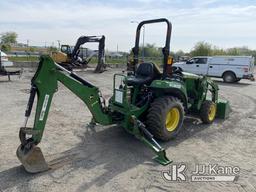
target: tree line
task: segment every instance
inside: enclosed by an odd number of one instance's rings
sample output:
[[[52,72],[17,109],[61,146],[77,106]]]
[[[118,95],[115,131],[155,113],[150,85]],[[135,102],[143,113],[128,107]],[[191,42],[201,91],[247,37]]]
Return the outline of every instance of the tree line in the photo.
[[[245,46],[241,47],[236,47],[224,49],[203,41],[199,42],[197,42],[190,52],[185,52],[181,50],[175,52],[171,52],[171,54],[177,61],[180,57],[185,56],[193,57],[196,56],[204,56],[225,55],[237,55],[252,56],[256,57],[256,50],[249,49],[249,48]],[[6,32],[1,34],[0,42],[0,46],[1,50],[6,51],[8,51],[7,52],[11,50],[11,46],[17,44],[17,40],[18,34],[15,32]],[[160,57],[162,56],[162,52],[161,48],[156,47],[155,44],[147,44],[142,48],[141,46],[139,52],[140,56],[149,57]],[[50,53],[52,50],[56,51],[56,47],[48,47]],[[35,51],[33,47],[28,47],[28,51],[32,51],[31,52]]]
[[[252,56],[256,57],[256,50],[249,49],[249,48],[245,46],[241,47],[236,47],[224,49],[210,44],[211,43],[203,42],[198,42],[193,48],[190,52],[189,55],[194,56],[205,56],[224,55],[235,55]]]
[[[0,34],[1,35],[0,40],[0,48],[2,51],[6,51],[7,52],[11,51],[11,47],[17,45],[18,41],[17,43],[18,34],[16,32],[10,31],[9,32],[5,32]],[[29,46],[27,45],[26,51],[30,52],[34,52],[36,51],[36,47],[32,46]],[[58,49],[55,47],[51,46],[47,48],[47,52],[50,53],[53,51],[55,51]]]
[[[1,36],[0,40],[1,50],[5,51],[9,51],[11,50],[11,46],[17,43],[17,38],[18,36],[16,32],[4,32],[6,33],[2,33]]]
[[[175,52],[171,51],[171,55],[176,59],[183,56],[195,57],[196,56],[206,56],[225,55],[252,56],[256,57],[256,50],[249,49],[249,48],[245,46],[241,47],[236,47],[224,49],[216,46],[212,45],[209,43],[202,41],[198,42],[197,42],[190,52],[185,52],[181,50]],[[154,44],[147,44],[144,46],[144,57],[161,57],[162,55],[161,48],[156,47]],[[142,57],[143,49],[141,46],[140,48],[140,55],[138,56]]]

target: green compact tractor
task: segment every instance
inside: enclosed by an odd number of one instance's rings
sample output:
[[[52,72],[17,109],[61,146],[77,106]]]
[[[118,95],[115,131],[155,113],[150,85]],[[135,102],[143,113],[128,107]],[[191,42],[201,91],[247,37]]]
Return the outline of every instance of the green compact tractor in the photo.
[[[156,154],[154,159],[162,165],[166,165],[172,162],[167,157],[164,148],[159,145],[156,139],[166,141],[176,137],[182,129],[185,114],[193,114],[199,116],[203,123],[212,123],[216,117],[225,118],[228,116],[229,106],[227,101],[218,99],[218,87],[213,81],[208,78],[182,72],[179,68],[172,67],[172,59],[169,55],[170,40],[172,27],[170,22],[166,19],[157,19],[153,20],[142,21],[137,28],[135,47],[133,49],[133,59],[128,68],[127,75],[123,73],[114,75],[113,90],[113,95],[110,99],[107,107],[99,89],[89,82],[57,64],[49,56],[42,56],[40,60],[39,66],[31,82],[31,90],[28,104],[25,115],[26,118],[24,126],[20,128],[19,135],[21,143],[17,150],[17,156],[27,171],[34,173],[44,171],[49,168],[39,147],[37,147],[42,138],[49,110],[52,100],[54,94],[57,90],[57,85],[59,81],[83,101],[90,111],[92,115],[92,120],[91,124],[97,124],[105,125],[118,124],[145,144]],[[160,72],[157,66],[153,63],[142,63],[138,64],[140,32],[142,26],[146,24],[158,23],[163,22],[167,24],[167,32],[165,45],[162,50],[163,54],[163,72]],[[33,128],[26,127],[32,109],[34,99],[37,94],[37,104]]]

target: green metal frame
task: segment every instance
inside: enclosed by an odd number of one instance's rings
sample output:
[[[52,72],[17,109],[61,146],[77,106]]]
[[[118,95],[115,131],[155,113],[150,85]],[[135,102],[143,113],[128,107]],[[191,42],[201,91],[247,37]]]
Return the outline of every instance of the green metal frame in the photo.
[[[60,70],[60,66],[55,63],[49,56],[42,56],[40,60],[39,66],[37,71],[31,82],[32,86],[36,88],[37,98],[38,96],[36,111],[33,128],[26,128],[26,125],[22,127],[20,132],[24,132],[20,136],[21,142],[25,148],[28,146],[38,145],[42,138],[50,107],[54,93],[56,92],[58,87],[57,85],[59,81],[84,102],[90,111],[93,117],[93,121],[102,125],[108,125],[118,123],[129,133],[133,135],[144,143],[152,150],[154,151],[157,156],[155,158],[158,162],[164,165],[171,163],[171,161],[166,157],[164,149],[154,140],[152,135],[144,128],[143,129],[144,124],[138,120],[139,116],[148,109],[148,103],[139,108],[127,101],[127,93],[126,76],[118,74],[114,75],[114,99],[115,97],[115,92],[119,91],[123,92],[123,103],[121,104],[112,100],[108,107],[102,105],[100,98],[100,93],[99,89],[88,82],[79,81],[80,79],[73,73],[68,74],[64,71]],[[115,78],[119,76],[123,77],[124,87],[121,89],[115,89]],[[113,121],[111,111],[119,112],[123,117],[121,121]],[[32,138],[26,139],[28,134],[32,134]],[[32,104],[29,102],[28,106]]]
[[[152,135],[145,129],[141,128],[144,126],[142,122],[139,121],[139,117],[145,112],[146,112],[149,107],[149,103],[147,103],[141,107],[138,107],[134,105],[137,94],[138,96],[139,88],[137,87],[132,87],[136,90],[133,92],[131,104],[128,100],[127,95],[128,88],[127,83],[127,76],[123,74],[115,74],[114,77],[113,89],[114,91],[113,98],[109,104],[109,108],[113,111],[120,112],[123,116],[123,120],[124,121],[120,122],[123,128],[129,133],[133,135],[140,140],[150,148],[156,155],[157,156],[153,158],[161,164],[164,165],[171,163],[171,162],[166,156],[165,150],[154,140]],[[123,103],[119,103],[115,101],[116,93],[116,91],[119,91],[123,93],[123,100],[122,98]],[[122,77],[122,82],[123,80],[124,86],[121,87],[123,88],[116,88],[116,78],[118,77]]]
[[[42,56],[40,60],[39,66],[37,71],[31,82],[32,86],[36,91],[38,97],[36,111],[33,128],[26,128],[26,125],[20,129],[20,138],[22,145],[21,149],[29,151],[30,148],[39,144],[42,138],[49,111],[53,96],[58,87],[58,82],[60,82],[83,101],[90,111],[93,117],[93,121],[102,125],[119,124],[129,133],[133,135],[140,140],[156,154],[155,160],[164,166],[172,162],[166,157],[165,149],[160,146],[154,139],[152,134],[146,129],[144,124],[140,120],[141,115],[149,109],[149,102],[146,102],[143,106],[139,107],[135,106],[135,101],[140,91],[139,87],[134,86],[130,101],[128,101],[127,93],[130,88],[127,84],[127,76],[123,74],[114,74],[113,96],[108,106],[103,106],[101,100],[101,94],[98,88],[77,76],[74,73],[65,71],[62,67],[57,64],[48,56]],[[186,108],[192,111],[199,111],[204,100],[206,100],[207,93],[209,90],[212,94],[211,100],[218,104],[219,108],[218,111],[220,117],[226,117],[228,113],[227,106],[228,104],[222,101],[218,103],[218,88],[216,84],[206,77],[201,78],[193,76],[187,76],[184,81],[154,80],[148,88],[154,91],[155,97],[161,97],[165,95],[170,95],[175,96],[181,99]],[[191,90],[196,90],[197,95],[196,96],[197,100],[193,103],[189,103],[188,94]],[[122,101],[120,104],[115,100],[117,91],[122,93]],[[119,113],[121,117],[119,121],[113,119],[112,112]],[[116,84],[116,78],[122,78],[122,85],[118,87]],[[31,103],[30,101],[27,108],[31,110]],[[33,135],[29,139],[27,135]]]
[[[59,81],[64,85],[84,102],[92,114],[95,122],[99,123],[103,125],[108,125],[112,123],[112,120],[110,116],[102,112],[102,108],[99,97],[99,89],[96,87],[89,87],[85,86],[70,76],[67,75],[62,71],[57,68],[55,64],[50,57],[42,56],[39,66],[39,70],[36,74],[32,80],[32,85],[36,86],[38,98],[33,130],[37,131],[37,134],[33,135],[32,139],[38,144],[41,140],[46,122],[53,95],[57,90],[57,82]]]
[[[57,91],[59,81],[83,101],[90,111],[93,117],[92,124],[97,123],[104,125],[119,124],[129,133],[133,135],[140,140],[156,154],[155,160],[164,166],[172,162],[166,156],[165,149],[160,146],[154,139],[152,134],[147,130],[141,120],[141,116],[149,109],[150,101],[146,102],[141,107],[136,106],[136,101],[141,90],[141,86],[135,85],[131,87],[127,85],[127,76],[123,74],[115,74],[114,79],[113,96],[108,106],[103,105],[101,101],[101,94],[98,88],[75,74],[68,71],[54,62],[49,56],[42,56],[36,73],[32,80],[32,84],[31,93],[26,112],[26,120],[24,126],[20,130],[20,134],[21,146],[17,149],[21,162],[26,162],[26,160],[22,161],[22,157],[32,151],[40,142],[42,138],[50,107],[54,93]],[[223,118],[227,117],[229,111],[228,106],[228,102],[224,101],[218,100],[218,87],[213,81],[206,77],[201,77],[193,74],[183,73],[180,77],[175,79],[173,75],[171,63],[168,62],[169,58],[169,53],[171,30],[171,23],[166,19],[155,19],[141,22],[138,26],[136,34],[136,41],[133,50],[134,55],[133,62],[134,66],[132,67],[135,73],[135,67],[138,63],[140,29],[145,24],[164,22],[167,24],[167,32],[165,46],[163,49],[164,60],[163,58],[163,71],[161,78],[153,80],[149,86],[142,85],[151,90],[154,98],[158,98],[164,96],[174,96],[181,100],[185,108],[185,111],[195,113],[199,112],[203,103],[206,99],[210,99],[217,104],[217,115]],[[34,99],[36,93],[38,98],[33,128],[27,128],[26,125],[27,120],[30,115]],[[122,78],[121,85],[116,87],[116,78]],[[207,92],[211,92],[211,98],[207,98]],[[121,96],[122,97],[119,103],[117,99]],[[128,93],[132,90],[132,95]],[[114,117],[118,114],[118,118]]]

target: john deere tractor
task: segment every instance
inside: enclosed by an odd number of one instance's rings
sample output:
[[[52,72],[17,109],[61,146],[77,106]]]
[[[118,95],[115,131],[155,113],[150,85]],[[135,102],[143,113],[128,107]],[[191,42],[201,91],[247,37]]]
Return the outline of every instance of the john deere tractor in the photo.
[[[133,49],[133,58],[127,74],[122,73],[114,75],[113,82],[113,95],[109,101],[109,105],[107,107],[99,89],[91,83],[72,72],[67,70],[53,61],[49,56],[42,56],[40,60],[39,66],[31,82],[31,90],[28,104],[25,115],[26,118],[24,126],[20,128],[19,135],[21,143],[17,150],[17,156],[27,171],[34,173],[44,171],[49,168],[39,147],[37,146],[41,141],[53,96],[57,89],[59,81],[83,101],[90,111],[92,115],[92,120],[91,125],[96,124],[107,125],[118,124],[131,134],[141,141],[156,154],[155,159],[159,164],[166,165],[172,162],[167,157],[164,148],[160,146],[157,140],[162,140],[166,141],[176,137],[183,127],[183,121],[185,114],[191,114],[200,117],[203,123],[212,123],[216,116],[222,118],[226,118],[228,114],[229,105],[227,101],[218,99],[218,87],[213,81],[208,78],[182,72],[179,68],[172,67],[172,60],[169,54],[170,39],[172,27],[170,22],[166,18],[143,21],[137,27],[135,46]],[[154,63],[142,63],[138,64],[139,48],[139,43],[141,27],[146,24],[158,23],[163,21],[167,26],[166,40],[165,45],[162,50],[163,56],[163,70],[162,73]],[[37,103],[34,124],[32,128],[27,127],[27,122],[30,115],[34,100],[37,94]]]

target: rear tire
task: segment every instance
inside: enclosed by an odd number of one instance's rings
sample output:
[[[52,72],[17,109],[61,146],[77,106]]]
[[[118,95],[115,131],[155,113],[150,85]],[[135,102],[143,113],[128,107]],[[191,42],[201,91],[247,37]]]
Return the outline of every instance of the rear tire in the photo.
[[[175,97],[169,97],[165,97],[157,98],[151,105],[151,106],[148,112],[147,119],[146,123],[149,130],[155,137],[161,140],[166,141],[176,137],[181,130],[182,128],[184,117],[184,109],[182,104],[180,100]]]
[[[200,111],[200,117],[203,123],[208,124],[212,123],[214,120],[216,116],[217,109],[216,108],[216,104],[214,102],[210,101],[207,101],[206,99],[202,105]]]
[[[223,78],[224,82],[229,83],[237,82],[236,81],[236,77],[234,73],[232,72],[226,72],[223,74]]]

